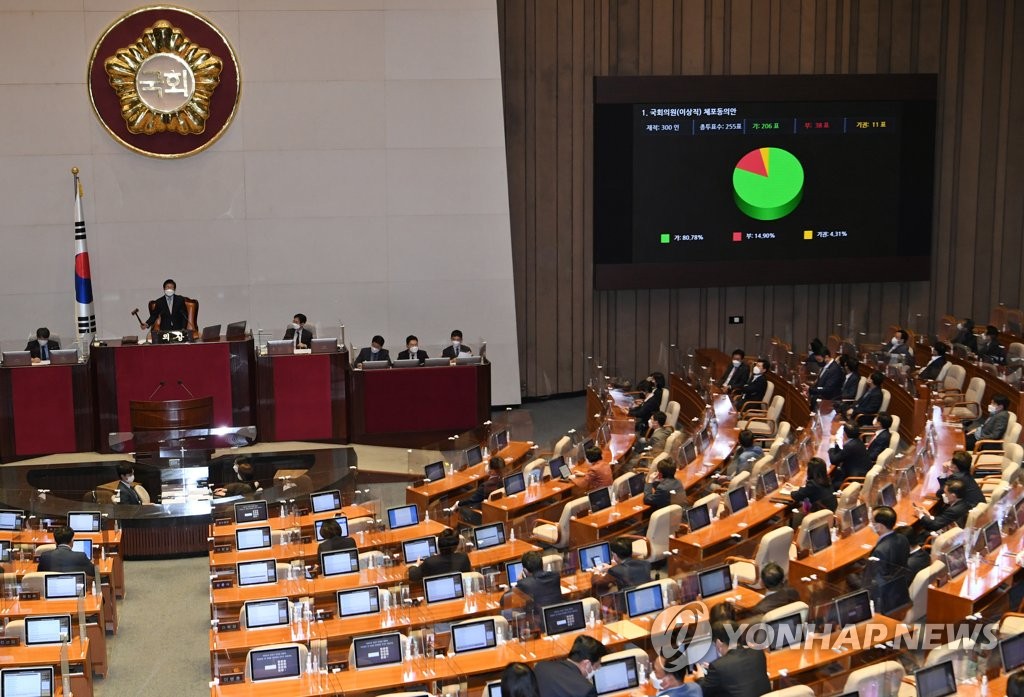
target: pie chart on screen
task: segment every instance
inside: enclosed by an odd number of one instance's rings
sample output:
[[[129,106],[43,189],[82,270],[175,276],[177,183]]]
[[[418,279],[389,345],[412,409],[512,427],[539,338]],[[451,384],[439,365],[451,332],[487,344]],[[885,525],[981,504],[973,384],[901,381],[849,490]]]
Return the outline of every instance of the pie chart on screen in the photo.
[[[740,210],[749,217],[762,221],[777,220],[791,213],[799,204],[802,198],[804,181],[804,172],[801,163],[792,153],[780,148],[763,147],[748,152],[737,163],[733,172],[733,185],[735,202]]]

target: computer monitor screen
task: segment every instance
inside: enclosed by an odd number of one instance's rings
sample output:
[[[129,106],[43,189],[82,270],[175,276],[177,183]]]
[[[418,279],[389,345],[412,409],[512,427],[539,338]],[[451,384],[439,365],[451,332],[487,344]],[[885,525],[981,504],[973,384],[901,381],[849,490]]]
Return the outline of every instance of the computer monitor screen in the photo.
[[[251,681],[256,682],[299,677],[301,672],[299,645],[283,647],[262,649],[254,649],[249,652],[249,662]]]
[[[240,587],[245,586],[264,584],[272,584],[277,582],[276,565],[276,559],[242,562],[236,563],[236,578]]]
[[[72,543],[72,548],[74,551],[81,552],[90,558],[92,557],[93,541],[89,539],[74,539]]]
[[[24,619],[24,633],[26,645],[58,644],[64,639],[71,640],[71,614],[63,615],[41,616],[29,616]]]
[[[72,511],[68,513],[68,526],[72,528],[75,532],[99,532],[101,528],[101,516],[100,512],[88,511]]]
[[[653,584],[639,587],[625,592],[625,601],[628,614],[631,618],[663,610],[664,606],[662,589],[660,584]]]
[[[44,577],[44,597],[47,599],[59,599],[76,598],[84,591],[85,585],[85,574],[81,572],[71,573],[49,574]]]
[[[271,528],[268,526],[260,526],[258,527],[239,529],[235,531],[236,543],[236,550],[243,551],[270,548],[272,543]]]
[[[465,449],[465,460],[467,468],[480,464],[482,461],[482,454],[481,447],[478,445]]]
[[[694,461],[697,456],[697,450],[696,443],[691,440],[684,444],[682,451],[682,458],[684,463],[688,464]]]
[[[246,629],[257,629],[278,626],[286,626],[289,622],[289,600],[285,598],[276,598],[267,600],[249,601],[243,605],[243,616]]]
[[[266,501],[261,500],[259,501],[248,501],[238,502],[234,504],[234,517],[236,524],[263,521],[268,520],[268,509]]]
[[[0,562],[10,561],[11,542],[7,540],[0,540]]]
[[[432,482],[439,481],[445,478],[445,469],[443,460],[425,465],[424,470],[425,478]]]
[[[0,510],[0,530],[15,531],[21,529],[21,521],[24,514],[23,510],[8,510]]]
[[[320,554],[320,565],[322,575],[326,577],[359,572],[358,550],[354,549],[344,549],[330,552],[325,552]]]
[[[339,490],[331,490],[323,492],[312,494],[310,500],[312,513],[319,513],[337,510],[341,509],[341,496]]]
[[[603,695],[621,691],[631,690],[639,686],[639,680],[635,656],[628,656],[623,658],[610,661],[602,662],[599,668],[594,673],[592,678],[597,695]]]
[[[319,520],[314,521],[314,527],[315,537],[318,542],[324,541],[324,537],[322,531],[322,527],[326,520],[334,520],[339,526],[341,531],[340,536],[347,537],[349,533],[348,528],[348,521],[346,516],[339,516],[335,518]]]
[[[501,685],[500,681],[497,681],[486,684],[486,693],[485,697],[502,697]]]
[[[993,552],[1003,544],[998,521],[994,521],[985,527],[984,531],[984,535],[986,543],[986,548],[989,552]]]
[[[509,496],[517,494],[525,490],[525,482],[524,475],[521,471],[504,477],[504,491],[505,495]]]
[[[572,631],[580,630],[585,627],[585,619],[582,600],[543,607],[543,617],[545,633],[550,636]]]
[[[961,544],[950,549],[945,555],[945,562],[948,572],[948,576],[951,580],[965,571],[967,566],[965,545]]]
[[[691,532],[699,530],[710,525],[711,520],[709,507],[707,503],[702,505],[688,509],[686,513],[688,526]]]
[[[839,598],[835,601],[836,615],[838,621],[842,627],[858,624],[869,620],[872,616],[870,602],[870,596],[868,590],[862,590]]]
[[[507,447],[509,442],[509,433],[507,429],[502,430],[493,435],[494,441],[494,451],[497,452]]]
[[[423,580],[424,593],[428,604],[463,598],[462,574],[458,572],[430,577]]]
[[[796,453],[792,453],[785,458],[788,475],[790,477],[794,476],[799,470],[799,461]]]
[[[561,457],[552,458],[549,462],[549,472],[552,479],[562,478],[561,469],[564,464],[564,458],[560,456]]]
[[[509,587],[511,587],[516,585],[523,572],[523,564],[519,561],[510,561],[506,563],[506,573]]]
[[[354,589],[337,591],[338,614],[341,618],[378,613],[380,608],[379,603],[379,588],[375,586]]]
[[[730,510],[733,514],[746,508],[749,502],[748,499],[746,487],[739,487],[728,492],[728,498]]]
[[[611,499],[610,488],[606,487],[588,493],[591,513],[599,512],[611,506]]]
[[[957,694],[957,686],[953,668],[953,661],[951,659],[923,669],[915,673],[915,680],[918,697],[945,697]]]
[[[610,548],[609,543],[603,542],[584,547],[578,549],[579,569],[588,571],[602,565],[607,565],[611,563]]]
[[[769,628],[769,635],[773,640],[769,650],[778,650],[802,642],[803,624],[801,614],[798,612],[791,615],[767,622],[765,626]]]
[[[1002,640],[999,644],[999,650],[1004,672],[1009,673],[1024,665],[1024,632]]]
[[[759,481],[761,491],[766,495],[770,494],[777,490],[779,485],[778,476],[775,470],[769,470],[760,476]]]
[[[387,665],[398,664],[402,663],[402,636],[399,632],[390,633],[356,638],[353,642],[353,651],[356,669]]]
[[[451,636],[452,648],[455,653],[491,648],[496,647],[496,636],[495,623],[493,619],[482,620],[457,624],[451,626]]]
[[[0,696],[5,697],[53,697],[54,691],[54,670],[52,666],[43,667],[11,668],[0,670]]]
[[[628,479],[629,491],[630,497],[635,497],[644,492],[645,485],[645,476],[641,473],[637,473]]]
[[[501,545],[505,543],[505,532],[503,523],[500,522],[477,527],[473,529],[474,542],[477,550],[482,550]]]
[[[812,553],[816,553],[830,546],[831,544],[831,530],[830,526],[826,524],[817,526],[812,528],[808,531],[808,536]]]
[[[403,542],[403,554],[405,563],[410,564],[429,558],[437,553],[437,540],[436,536],[429,536]]]
[[[882,488],[879,493],[879,504],[883,506],[893,507],[896,503],[896,488],[891,482],[883,487]]]
[[[850,510],[850,526],[853,531],[858,531],[862,529],[866,526],[868,513],[866,503],[861,503],[851,509]]]
[[[698,573],[698,581],[701,598],[706,598],[726,592],[731,591],[733,587],[729,565],[723,565],[704,571]]]
[[[418,510],[415,504],[391,508],[390,507],[387,511],[389,529],[394,530],[419,524]]]

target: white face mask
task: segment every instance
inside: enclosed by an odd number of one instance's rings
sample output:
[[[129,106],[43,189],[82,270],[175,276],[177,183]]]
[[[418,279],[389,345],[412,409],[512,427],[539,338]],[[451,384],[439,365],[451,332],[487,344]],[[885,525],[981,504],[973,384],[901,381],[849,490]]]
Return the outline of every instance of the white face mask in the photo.
[[[735,367],[739,367],[741,363],[741,361],[739,360],[734,360],[733,359],[732,364]]]
[[[660,692],[663,688],[662,681],[654,675],[651,675],[650,680],[650,684],[655,690]]]
[[[991,414],[995,414],[997,411],[997,406],[994,404],[990,404],[988,407],[988,412]]]
[[[418,345],[411,345],[407,348],[410,352],[411,353],[416,353],[418,350]]]
[[[171,298],[174,296],[175,292],[173,289],[166,289],[165,288],[164,293],[166,297]]]
[[[42,338],[38,338],[37,341],[40,345],[45,345],[48,343],[48,339]]]
[[[759,366],[755,366],[753,369],[753,374],[756,375],[760,375],[762,372],[762,368]]]
[[[948,494],[944,493],[943,492],[942,498],[943,502],[948,505],[950,502]]]
[[[963,323],[959,323],[956,325],[958,330],[963,330],[964,326]]]
[[[298,330],[302,327],[301,326],[299,323],[293,322],[291,325],[292,328],[297,331]]]
[[[127,476],[125,481],[127,482],[125,483],[131,484],[135,481],[135,477],[134,474]]]
[[[233,465],[233,469],[234,473],[238,474],[238,465]]]
[[[461,340],[452,340],[452,345],[455,349],[459,348],[461,344]]]
[[[894,336],[891,340],[891,344],[894,345],[896,345],[900,342],[899,337]]]

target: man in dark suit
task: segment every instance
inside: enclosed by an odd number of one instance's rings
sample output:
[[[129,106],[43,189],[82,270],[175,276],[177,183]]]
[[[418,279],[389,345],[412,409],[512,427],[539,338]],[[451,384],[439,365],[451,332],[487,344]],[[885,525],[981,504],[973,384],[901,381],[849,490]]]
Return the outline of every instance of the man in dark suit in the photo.
[[[942,500],[945,506],[941,513],[933,517],[928,511],[915,502],[913,505],[916,511],[921,515],[920,524],[926,530],[932,532],[940,531],[953,524],[963,527],[970,509],[965,498],[965,488],[962,482],[956,481],[949,481],[946,485],[942,494]]]
[[[999,332],[998,328],[992,325],[988,325],[977,353],[983,362],[1000,365],[1005,364],[1007,353],[1005,348],[999,342]]]
[[[971,454],[965,451],[957,451],[952,456],[951,460],[944,469],[947,476],[938,478],[940,496],[948,482],[960,481],[964,488],[963,498],[971,509],[978,504],[986,501],[986,497],[972,474],[973,461]]]
[[[154,301],[154,309],[142,327],[149,330],[159,318],[160,324],[159,332],[178,331],[183,331],[187,329],[188,321],[188,316],[183,297],[176,294],[176,282],[172,279],[166,279],[163,285],[164,296]]]
[[[406,349],[398,353],[398,360],[418,359],[421,364],[429,357],[426,352],[419,347],[418,338],[414,335],[409,335],[406,339]]]
[[[673,496],[684,491],[682,484],[676,477],[677,469],[674,462],[669,458],[658,463],[656,471],[651,473],[648,480],[645,484],[643,503],[653,511],[671,505]]]
[[[757,650],[738,643],[742,630],[734,622],[728,621],[712,623],[711,631],[713,642],[720,656],[708,666],[706,673],[698,682],[705,697],[760,697],[772,691],[771,683],[768,678],[765,651]]]
[[[902,329],[898,329],[892,338],[889,345],[883,349],[883,353],[887,354],[890,358],[897,357],[903,357],[909,360],[912,356],[912,352],[909,343],[909,333]]]
[[[847,477],[862,477],[867,473],[871,466],[866,447],[859,437],[859,427],[854,424],[845,424],[843,430],[845,441],[841,449],[838,443],[838,437],[828,452],[830,462],[835,466],[831,476],[834,489],[839,490]]]
[[[964,346],[974,354],[978,354],[978,347],[977,338],[974,332],[975,325],[972,319],[966,318],[957,324],[957,332],[954,336],[951,343],[955,345],[958,344]]]
[[[371,346],[360,349],[354,364],[356,368],[366,361],[390,361],[389,352],[383,348],[385,341],[383,337],[379,335],[375,335],[371,341]]]
[[[871,529],[878,535],[878,539],[869,556],[860,578],[860,588],[868,590],[875,603],[875,611],[885,615],[909,602],[909,573],[907,565],[910,553],[910,545],[907,536],[893,533],[897,520],[897,515],[891,507],[881,505],[873,510]]]
[[[570,651],[567,659],[545,661],[535,664],[534,671],[540,691],[540,697],[596,697],[596,686],[586,677],[599,667],[601,658],[607,654],[607,648],[597,640],[584,634],[576,637]]]
[[[746,384],[749,378],[749,369],[744,361],[745,355],[744,350],[736,348],[733,352],[731,358],[731,364],[721,379],[720,384],[723,389],[729,391],[741,387]]]
[[[95,568],[92,562],[84,553],[75,551],[71,548],[74,532],[70,527],[60,526],[55,529],[53,534],[57,546],[54,550],[43,552],[40,556],[38,567],[38,571],[45,572],[83,572],[90,577],[95,577]]]
[[[126,463],[122,463],[117,466],[119,478],[119,482],[115,493],[118,498],[117,503],[123,505],[141,505],[143,501],[140,495],[134,488],[134,469],[131,464]]]
[[[965,425],[965,450],[973,451],[978,441],[987,440],[1001,441],[1005,435],[1009,422],[1009,399],[1004,395],[998,394],[993,397],[988,406],[988,417],[978,419]],[[986,443],[981,449],[1001,449],[1001,443],[990,444]]]
[[[737,410],[742,410],[744,406],[747,402],[758,402],[763,400],[767,389],[767,382],[766,373],[770,368],[770,364],[768,360],[764,359],[758,359],[754,365],[751,378],[741,389],[739,393],[734,399],[734,404]]]
[[[867,445],[867,452],[870,462],[874,464],[881,452],[890,447],[891,437],[890,429],[893,421],[892,416],[885,412],[880,412],[876,419],[876,423],[879,429],[870,440]]]
[[[467,356],[472,354],[471,348],[463,344],[463,335],[460,330],[456,329],[452,331],[450,336],[451,344],[443,349],[442,353],[442,357],[451,359],[463,355]]]
[[[410,565],[408,569],[408,579],[414,582],[437,575],[458,572],[464,573],[472,571],[472,566],[468,555],[463,552],[456,552],[460,542],[459,535],[453,530],[446,528],[438,538],[438,554],[431,556],[420,562]]]
[[[832,359],[829,349],[823,347],[822,354],[825,362],[820,371],[814,386],[809,389],[812,409],[816,406],[818,400],[832,400],[840,396],[844,378],[842,370],[836,361]]]
[[[618,590],[624,591],[649,582],[651,578],[651,564],[645,560],[632,558],[632,543],[628,538],[620,537],[613,540],[610,544],[613,565],[603,574],[596,575],[592,583],[596,585],[601,585],[602,576],[605,584],[614,584]]]
[[[761,572],[761,580],[765,588],[765,597],[749,610],[749,614],[756,617],[794,602],[800,601],[800,597],[797,591],[787,584],[783,569],[777,564],[770,562],[764,566]]]
[[[834,402],[835,412],[840,415],[845,414],[847,409],[851,408],[856,400],[860,382],[859,367],[859,361],[843,353],[837,360],[843,372],[843,379],[838,397]]]
[[[307,317],[301,313],[296,313],[293,317],[291,325],[286,331],[282,340],[292,340],[294,348],[301,349],[310,348],[312,340],[312,332],[305,328]]]
[[[871,385],[853,407],[847,410],[846,416],[847,420],[853,420],[862,425],[869,424],[875,413],[880,412],[883,402],[882,385],[884,381],[884,374],[876,371],[870,377]]]
[[[554,571],[544,571],[543,566],[543,558],[540,551],[529,551],[522,556],[523,574],[518,580],[516,587],[518,591],[526,595],[534,606],[535,614],[539,616],[540,609],[545,606],[560,603],[563,599],[559,573]]]
[[[937,342],[932,346],[931,353],[931,358],[928,364],[922,368],[918,374],[917,378],[922,381],[933,381],[937,380],[940,373],[947,363],[946,355],[949,348],[943,342]]]
[[[36,332],[36,339],[29,341],[24,350],[29,352],[33,362],[45,360],[50,360],[52,350],[60,350],[60,344],[56,341],[50,339],[50,331],[45,327],[40,327]]]

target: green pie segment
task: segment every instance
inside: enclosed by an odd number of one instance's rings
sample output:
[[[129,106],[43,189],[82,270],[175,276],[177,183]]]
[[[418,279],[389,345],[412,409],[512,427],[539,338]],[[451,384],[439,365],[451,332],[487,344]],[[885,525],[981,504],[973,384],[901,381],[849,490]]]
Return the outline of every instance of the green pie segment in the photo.
[[[733,171],[733,185],[735,202],[741,211],[749,217],[763,221],[777,220],[791,213],[800,203],[803,191],[804,173],[802,165],[794,155],[780,148],[766,147],[750,151],[739,160]]]

